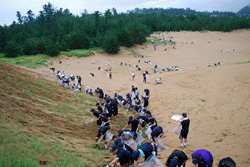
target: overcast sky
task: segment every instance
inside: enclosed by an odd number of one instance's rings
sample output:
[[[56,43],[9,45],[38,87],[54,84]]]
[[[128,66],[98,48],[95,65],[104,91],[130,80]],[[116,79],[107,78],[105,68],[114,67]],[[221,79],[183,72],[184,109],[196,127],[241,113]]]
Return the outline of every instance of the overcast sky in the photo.
[[[249,0],[52,0],[48,1],[44,0],[1,0],[0,7],[0,25],[3,26],[4,24],[9,25],[14,21],[17,21],[16,12],[20,11],[22,16],[26,16],[27,11],[31,9],[36,16],[39,14],[39,11],[43,10],[43,5],[49,2],[57,9],[61,8],[65,9],[67,8],[75,15],[80,15],[84,9],[87,9],[88,13],[92,13],[94,11],[99,11],[103,14],[108,8],[112,9],[114,7],[116,8],[118,13],[122,12],[126,12],[128,10],[132,10],[136,8],[151,8],[157,7],[166,8],[170,7],[177,8],[190,8],[197,11],[207,11],[212,12],[213,10],[220,11],[227,11],[238,12],[240,9],[249,4]]]

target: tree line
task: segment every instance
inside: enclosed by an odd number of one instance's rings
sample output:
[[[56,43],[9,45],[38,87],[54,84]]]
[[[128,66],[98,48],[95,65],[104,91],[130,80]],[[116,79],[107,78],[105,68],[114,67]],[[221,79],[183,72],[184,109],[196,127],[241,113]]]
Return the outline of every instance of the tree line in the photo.
[[[208,14],[197,13],[193,13],[186,15],[175,15],[157,12],[141,13],[129,12],[131,13],[118,13],[115,8],[111,9],[107,9],[102,15],[99,11],[96,11],[92,14],[88,14],[86,10],[81,16],[74,15],[67,9],[61,9],[57,10],[53,8],[52,4],[48,3],[43,6],[43,10],[38,13],[40,14],[36,17],[30,9],[27,13],[27,16],[22,16],[18,10],[17,13],[18,22],[14,22],[9,26],[0,26],[0,48],[2,53],[7,57],[15,57],[19,55],[25,55],[46,54],[52,56],[58,55],[61,51],[65,51],[75,49],[88,49],[91,47],[102,47],[106,53],[117,53],[120,46],[132,47],[135,44],[141,44],[145,42],[147,37],[154,31],[172,31],[187,30],[200,31],[205,30],[229,32],[235,29],[250,28],[250,18],[231,17],[227,16],[215,17]]]

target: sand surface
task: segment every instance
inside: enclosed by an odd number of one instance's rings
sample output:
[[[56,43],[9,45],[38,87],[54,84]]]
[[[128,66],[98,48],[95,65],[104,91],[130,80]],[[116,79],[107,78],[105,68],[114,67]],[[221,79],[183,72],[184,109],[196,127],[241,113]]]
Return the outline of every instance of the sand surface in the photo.
[[[150,103],[148,109],[152,112],[158,123],[164,130],[163,143],[171,149],[159,153],[158,157],[164,164],[173,150],[178,148],[180,144],[178,137],[172,130],[179,122],[171,120],[172,112],[177,115],[186,112],[191,122],[187,148],[181,148],[189,157],[187,167],[192,166],[191,153],[198,149],[206,149],[210,151],[214,157],[214,166],[218,166],[220,160],[228,156],[234,159],[238,166],[250,166],[250,129],[250,125],[249,121],[250,115],[250,63],[242,63],[250,60],[250,31],[246,30],[240,30],[229,33],[215,32],[202,33],[198,32],[179,32],[163,33],[164,37],[168,39],[173,36],[172,40],[177,43],[168,47],[168,51],[164,51],[165,46],[158,46],[156,52],[153,48],[153,45],[140,45],[131,48],[145,57],[143,58],[133,57],[129,50],[122,47],[118,55],[101,54],[96,52],[94,56],[82,58],[60,56],[62,64],[58,63],[59,58],[52,59],[54,63],[53,66],[58,70],[64,71],[66,75],[80,75],[82,78],[83,90],[87,85],[94,89],[99,86],[106,93],[112,96],[116,92],[124,97],[131,89],[131,85],[135,85],[141,91],[140,95],[143,95],[143,89],[148,88],[151,94],[150,99]],[[164,68],[172,66],[179,66],[179,70],[175,71],[153,74],[154,64],[159,66],[158,70],[160,71]],[[113,73],[113,80],[109,79],[106,71],[96,71],[99,66],[105,70],[107,66],[108,59]],[[46,73],[45,74],[55,80],[56,76],[51,74],[48,68],[42,68],[35,71]],[[146,70],[150,72],[146,84],[142,84],[142,72]],[[152,60],[152,65],[142,63],[138,63],[138,60],[145,61]],[[128,64],[141,66],[142,71],[137,71],[136,67],[129,67]],[[163,83],[156,85],[155,80],[161,76]],[[131,71],[136,75],[134,81],[129,80]],[[220,67],[212,64],[217,63],[218,59],[221,63]],[[127,66],[120,66],[121,62],[127,63]],[[95,77],[90,77],[90,73],[94,73]],[[212,67],[206,67],[209,62]],[[159,37],[158,33],[152,35]],[[177,49],[173,49],[173,45],[177,47]],[[70,65],[66,66],[66,60]],[[97,60],[101,64],[95,64]],[[194,45],[189,43],[194,41]],[[94,64],[89,63],[93,60]],[[226,49],[230,50],[229,54]],[[232,51],[236,48],[236,52]]]

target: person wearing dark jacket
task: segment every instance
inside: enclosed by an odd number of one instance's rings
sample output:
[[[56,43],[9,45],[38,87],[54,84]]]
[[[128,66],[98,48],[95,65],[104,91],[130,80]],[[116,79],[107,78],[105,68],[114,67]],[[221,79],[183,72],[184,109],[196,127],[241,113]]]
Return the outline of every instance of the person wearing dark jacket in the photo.
[[[175,149],[177,150],[174,150],[168,158],[166,162],[165,167],[178,167],[176,166],[181,167],[181,166],[185,167],[186,162],[188,159],[187,155],[182,151]]]

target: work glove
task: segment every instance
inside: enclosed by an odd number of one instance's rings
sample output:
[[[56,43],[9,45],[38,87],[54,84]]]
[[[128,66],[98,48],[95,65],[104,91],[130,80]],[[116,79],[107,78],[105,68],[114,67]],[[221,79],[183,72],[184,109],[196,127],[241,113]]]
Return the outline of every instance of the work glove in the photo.
[[[156,152],[154,151],[151,153],[155,156],[156,156]]]
[[[109,164],[105,167],[110,167]]]
[[[93,119],[90,121],[93,122]]]

